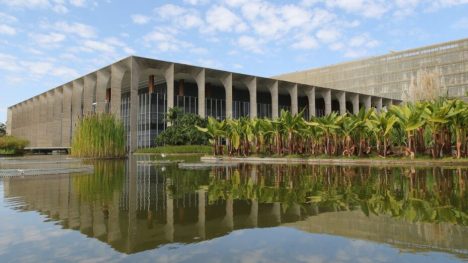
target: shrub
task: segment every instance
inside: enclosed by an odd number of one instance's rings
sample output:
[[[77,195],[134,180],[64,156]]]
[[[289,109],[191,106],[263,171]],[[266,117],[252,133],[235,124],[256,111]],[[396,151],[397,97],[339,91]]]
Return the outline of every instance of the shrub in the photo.
[[[86,116],[82,119],[79,122],[72,140],[71,155],[78,157],[107,158],[117,158],[124,157],[126,153],[125,146],[125,131],[122,123],[110,114],[94,114],[92,115]]]
[[[15,136],[1,136],[0,139],[0,154],[17,154],[22,153],[24,149],[29,143],[27,140],[14,137]]]
[[[198,130],[195,126],[206,127],[207,121],[194,114],[189,114],[183,113],[179,108],[172,108],[168,114],[168,120],[173,124],[165,129],[166,130],[159,134],[156,138],[156,145],[208,145],[208,136],[204,133]]]

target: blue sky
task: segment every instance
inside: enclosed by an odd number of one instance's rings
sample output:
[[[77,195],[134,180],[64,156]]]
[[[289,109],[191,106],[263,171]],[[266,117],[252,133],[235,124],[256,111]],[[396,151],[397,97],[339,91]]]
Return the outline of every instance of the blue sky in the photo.
[[[110,0],[0,0],[0,122],[5,122],[7,107],[64,83],[129,55],[144,56],[264,76],[268,76],[332,64],[359,58],[387,53],[392,50],[401,50],[468,37],[468,0],[397,0],[393,1],[371,0],[309,0],[287,1],[237,0],[124,1]]]

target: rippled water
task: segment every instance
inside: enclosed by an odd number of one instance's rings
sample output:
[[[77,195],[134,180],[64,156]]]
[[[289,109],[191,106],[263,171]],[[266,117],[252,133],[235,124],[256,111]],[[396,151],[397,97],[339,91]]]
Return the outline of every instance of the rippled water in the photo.
[[[176,164],[152,164],[143,161],[149,157],[138,157],[131,160],[96,162],[93,175],[61,175],[0,179],[0,262],[86,261],[211,262],[438,262],[463,261],[468,259],[468,195],[466,189],[468,174],[467,168],[399,168],[295,165],[243,165],[192,170],[179,169]]]

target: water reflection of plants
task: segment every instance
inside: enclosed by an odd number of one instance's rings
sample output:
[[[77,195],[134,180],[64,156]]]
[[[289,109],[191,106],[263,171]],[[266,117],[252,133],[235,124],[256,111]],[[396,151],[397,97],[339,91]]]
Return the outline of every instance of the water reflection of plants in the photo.
[[[460,169],[443,169],[369,168],[290,166],[242,166],[237,169],[218,169],[213,171],[208,191],[209,200],[213,202],[220,199],[233,199],[256,200],[262,203],[282,202],[284,208],[294,204],[303,204],[308,203],[318,207],[319,212],[351,210],[361,209],[366,215],[388,215],[410,221],[437,222],[446,222],[468,225],[468,196],[465,190],[468,171]]]
[[[125,175],[125,161],[119,161],[101,160],[99,161],[93,161],[91,163],[94,167],[94,173],[90,175],[82,175],[73,177],[73,184],[74,188],[81,196],[84,200],[91,201],[101,200],[102,201],[112,201],[113,193],[122,191],[124,185]]]

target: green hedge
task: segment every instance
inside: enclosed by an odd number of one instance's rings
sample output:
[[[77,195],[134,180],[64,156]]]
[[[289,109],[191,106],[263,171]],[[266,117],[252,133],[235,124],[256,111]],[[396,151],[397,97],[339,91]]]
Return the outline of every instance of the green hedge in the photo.
[[[212,154],[211,150],[212,151],[210,146],[202,145],[181,145],[179,146],[164,146],[152,148],[139,149],[136,153],[155,153],[180,154],[193,153],[208,154]]]

